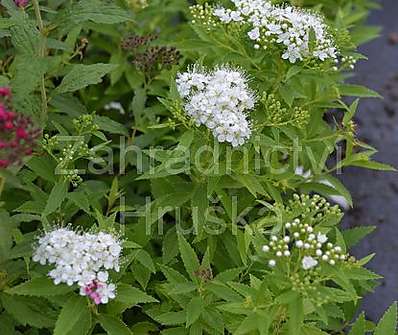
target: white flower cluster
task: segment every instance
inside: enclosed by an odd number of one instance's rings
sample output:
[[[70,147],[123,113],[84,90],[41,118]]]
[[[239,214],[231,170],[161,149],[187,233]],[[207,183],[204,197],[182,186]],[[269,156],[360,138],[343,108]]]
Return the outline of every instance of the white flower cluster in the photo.
[[[317,266],[322,261],[329,263],[330,265],[334,265],[339,261],[344,261],[347,259],[347,255],[342,253],[342,248],[339,246],[335,246],[331,243],[327,243],[328,239],[326,235],[319,232],[315,233],[313,227],[305,222],[305,224],[301,223],[300,219],[296,219],[291,223],[285,223],[285,229],[290,233],[280,239],[276,235],[271,236],[271,240],[269,244],[263,246],[262,250],[267,253],[271,253],[277,257],[289,257],[294,252],[294,248],[302,250],[302,254],[301,265],[304,270],[309,270]],[[275,259],[271,258],[268,263],[269,267],[274,267],[277,263]]]
[[[290,6],[284,7],[273,5],[268,1],[264,0],[231,0],[234,4],[236,8],[233,10],[220,7],[214,10],[214,15],[224,23],[236,22],[250,25],[249,38],[255,42],[254,48],[258,49],[262,46],[265,50],[270,45],[279,44],[284,47],[282,58],[287,59],[292,63],[307,58],[314,58],[323,61],[330,59],[337,61],[337,53],[333,37],[329,32],[323,18],[318,14],[294,7]]]
[[[38,244],[33,256],[33,260],[43,265],[49,264],[56,265],[54,269],[50,271],[48,275],[53,279],[55,284],[65,283],[70,286],[77,284],[80,286],[82,295],[86,295],[93,299],[95,303],[106,303],[111,299],[115,298],[115,285],[108,282],[109,278],[108,270],[120,271],[119,260],[122,249],[119,241],[109,234],[101,232],[97,234],[85,233],[80,234],[68,228],[60,228],[45,234],[39,239]]]
[[[194,119],[197,125],[204,125],[211,130],[215,138],[220,142],[228,142],[234,147],[244,144],[251,136],[251,131],[250,124],[248,120],[247,111],[253,109],[255,104],[255,96],[248,86],[247,79],[241,71],[223,67],[218,68],[209,73],[195,66],[192,70],[178,75],[176,80],[178,92],[185,102],[185,112]]]

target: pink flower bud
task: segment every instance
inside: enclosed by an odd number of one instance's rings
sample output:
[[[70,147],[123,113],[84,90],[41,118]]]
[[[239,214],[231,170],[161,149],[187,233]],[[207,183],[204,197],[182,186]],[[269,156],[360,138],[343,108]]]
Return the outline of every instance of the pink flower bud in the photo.
[[[15,3],[18,7],[23,8],[27,6],[29,4],[29,0],[14,0]]]
[[[14,128],[14,127],[13,123],[8,121],[9,122],[6,122],[4,126],[6,128],[4,129],[10,130]]]
[[[11,89],[8,87],[0,87],[0,96],[9,97],[11,96]]]
[[[0,168],[7,168],[10,164],[10,162],[8,160],[2,159],[0,161]]]
[[[18,139],[27,139],[28,135],[28,133],[22,128],[18,128],[16,131],[16,135]]]

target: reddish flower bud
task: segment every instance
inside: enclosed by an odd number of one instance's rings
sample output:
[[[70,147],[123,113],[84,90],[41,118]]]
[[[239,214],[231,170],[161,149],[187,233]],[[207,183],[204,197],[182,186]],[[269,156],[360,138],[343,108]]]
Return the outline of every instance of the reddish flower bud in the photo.
[[[29,0],[14,0],[15,3],[18,7],[23,8],[27,6],[29,4]]]
[[[10,164],[10,162],[8,160],[2,159],[0,161],[0,168],[7,168]]]
[[[6,120],[7,119],[8,113],[3,105],[0,105],[0,121]]]
[[[11,96],[11,89],[8,87],[0,87],[0,96],[9,97]]]
[[[8,148],[6,147],[8,146],[6,142],[0,141],[0,149]]]
[[[7,122],[4,124],[4,128],[8,130],[12,130],[14,127],[13,123],[8,121],[9,122]]]
[[[16,131],[16,135],[18,139],[26,139],[28,137],[28,133],[22,128],[18,128]]]

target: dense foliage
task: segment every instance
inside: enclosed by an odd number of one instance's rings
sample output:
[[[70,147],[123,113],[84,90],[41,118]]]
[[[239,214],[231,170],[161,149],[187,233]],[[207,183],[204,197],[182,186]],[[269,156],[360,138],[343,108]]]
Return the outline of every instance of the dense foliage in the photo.
[[[379,98],[376,92],[347,82],[357,62],[366,59],[356,48],[377,36],[378,29],[364,24],[370,9],[378,8],[372,0],[211,1],[153,0],[79,0],[26,1],[0,0],[0,196],[0,334],[111,335],[138,334],[259,334],[320,335],[325,334],[394,335],[396,331],[397,304],[392,305],[377,325],[358,314],[362,297],[374,289],[380,276],[365,268],[374,255],[357,260],[348,251],[376,228],[371,226],[343,230],[340,225],[344,213],[334,201],[345,207],[353,206],[350,194],[337,177],[349,166],[389,171],[394,168],[372,160],[376,150],[356,137],[355,114],[360,107],[359,98]]]

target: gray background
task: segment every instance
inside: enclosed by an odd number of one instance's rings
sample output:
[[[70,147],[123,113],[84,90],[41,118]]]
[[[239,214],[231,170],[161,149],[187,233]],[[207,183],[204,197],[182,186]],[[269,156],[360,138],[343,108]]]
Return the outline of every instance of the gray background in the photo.
[[[392,302],[398,299],[398,198],[398,173],[368,171],[363,169],[349,168],[344,171],[341,178],[352,193],[355,208],[347,213],[344,224],[351,227],[362,225],[373,225],[378,226],[376,232],[369,236],[354,250],[353,255],[362,256],[375,252],[376,256],[369,266],[374,271],[384,276],[380,286],[363,300],[363,308],[367,313],[370,319],[377,320]],[[354,81],[375,90],[384,96],[384,100],[368,99],[362,101],[356,119],[360,138],[380,150],[375,158],[380,161],[391,164],[398,168],[398,44],[392,44],[389,40],[392,33],[398,34],[398,0],[382,0],[383,9],[374,11],[369,20],[370,24],[383,26],[383,30],[380,38],[363,46],[361,50],[370,60],[358,63]]]

